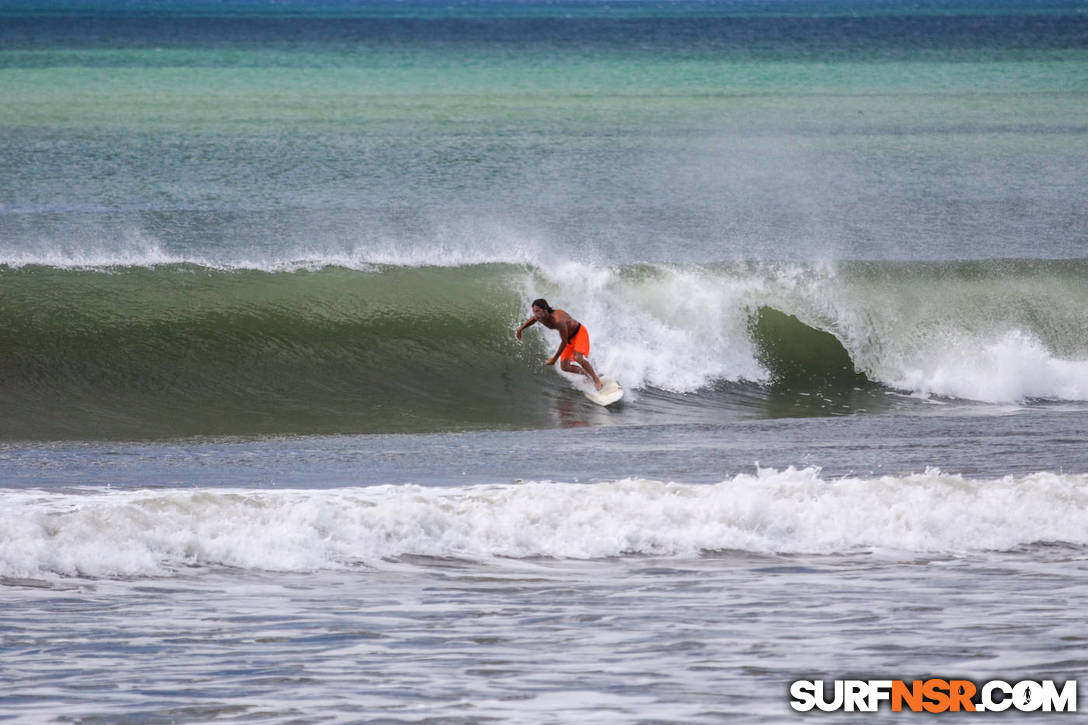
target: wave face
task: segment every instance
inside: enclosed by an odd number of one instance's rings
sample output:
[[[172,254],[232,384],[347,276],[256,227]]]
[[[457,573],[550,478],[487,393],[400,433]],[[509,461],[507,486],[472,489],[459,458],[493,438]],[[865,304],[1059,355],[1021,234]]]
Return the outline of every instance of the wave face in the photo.
[[[780,470],[764,469],[707,486],[632,479],[594,484],[536,482],[449,488],[394,486],[307,491],[4,491],[0,516],[0,577],[87,576],[102,577],[165,576],[189,567],[232,567],[251,570],[310,571],[358,566],[384,566],[405,556],[450,557],[486,562],[497,557],[583,559],[634,555],[693,556],[720,551],[833,554],[878,551],[896,554],[1007,551],[1035,545],[1086,547],[1088,538],[1083,522],[1088,510],[1088,476],[1045,473],[985,480],[943,474],[935,469],[904,477],[824,479],[817,468]]]
[[[437,429],[532,424],[525,411],[506,410],[514,386],[534,387],[530,367],[512,335],[513,313],[519,306],[500,269],[331,269],[277,273],[175,265],[97,270],[24,268],[5,271],[0,337],[4,351],[3,394],[7,410],[19,411],[2,423],[6,437],[153,436],[295,432],[390,431],[414,429],[414,420]]]
[[[629,404],[612,421],[667,422],[737,414],[772,415],[775,391],[823,392],[848,398],[862,388],[991,403],[1088,400],[1088,260],[909,263],[638,265],[471,263],[438,255],[383,264],[343,259],[290,264],[221,266],[157,259],[119,265],[56,260],[0,265],[0,399],[5,411],[0,433],[5,439],[151,437],[308,433],[353,433],[547,427],[561,423],[562,407],[582,404],[571,384],[540,366],[559,341],[553,332],[531,328],[519,344],[511,331],[528,313],[528,301],[541,295],[584,322],[591,333],[593,363],[629,388]],[[864,405],[847,401],[841,413],[872,408],[872,398]]]

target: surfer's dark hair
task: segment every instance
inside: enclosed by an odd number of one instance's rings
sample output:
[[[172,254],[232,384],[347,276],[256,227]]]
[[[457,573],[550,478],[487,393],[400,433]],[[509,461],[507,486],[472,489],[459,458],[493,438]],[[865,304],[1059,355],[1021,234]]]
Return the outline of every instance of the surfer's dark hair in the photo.
[[[532,302],[532,307],[538,307],[545,310],[549,313],[555,312],[552,308],[544,298],[538,298]]]

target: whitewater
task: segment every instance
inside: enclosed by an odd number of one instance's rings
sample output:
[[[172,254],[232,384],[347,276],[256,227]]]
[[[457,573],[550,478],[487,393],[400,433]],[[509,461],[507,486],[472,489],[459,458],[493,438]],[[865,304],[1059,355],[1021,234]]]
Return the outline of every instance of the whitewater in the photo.
[[[1088,19],[1079,2],[1003,0],[506,1],[184,0],[0,1],[0,719],[15,723],[794,723],[788,695],[793,680],[883,679],[1078,680],[1084,710],[1088,592],[1088,204]],[[593,365],[625,386],[623,404],[603,409],[584,398],[583,383],[544,364],[559,340],[540,325],[514,337],[537,297],[571,313],[589,332]],[[840,712],[820,720],[856,724],[861,714]],[[1007,713],[974,715],[973,722],[1009,722]],[[920,716],[882,711],[876,721]]]
[[[1037,474],[992,480],[943,475],[936,469],[905,477],[824,479],[818,469],[762,469],[711,485],[689,485],[640,479],[584,484],[548,482],[433,488],[413,485],[340,488],[330,491],[168,490],[102,492],[94,489],[53,493],[37,491],[5,492],[0,551],[0,576],[12,578],[103,577],[164,577],[195,567],[280,572],[383,568],[411,556],[489,564],[498,559],[596,559],[647,556],[688,559],[727,551],[766,555],[863,553],[892,558],[925,554],[960,555],[1040,544],[1076,548],[1088,545],[1082,522],[1088,510],[1088,478],[1082,475]],[[1063,503],[1055,516],[1054,500]]]

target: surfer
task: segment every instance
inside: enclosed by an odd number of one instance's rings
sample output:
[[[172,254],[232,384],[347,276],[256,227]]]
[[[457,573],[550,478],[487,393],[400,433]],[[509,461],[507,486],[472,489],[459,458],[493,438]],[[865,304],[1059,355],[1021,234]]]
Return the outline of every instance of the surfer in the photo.
[[[543,298],[532,301],[533,316],[524,322],[516,331],[516,338],[521,341],[523,330],[537,322],[560,333],[561,341],[558,351],[546,361],[545,365],[554,365],[557,360],[561,360],[561,367],[564,371],[584,375],[592,380],[597,391],[602,390],[602,383],[587,358],[590,348],[588,332],[584,326],[561,309],[553,309]]]

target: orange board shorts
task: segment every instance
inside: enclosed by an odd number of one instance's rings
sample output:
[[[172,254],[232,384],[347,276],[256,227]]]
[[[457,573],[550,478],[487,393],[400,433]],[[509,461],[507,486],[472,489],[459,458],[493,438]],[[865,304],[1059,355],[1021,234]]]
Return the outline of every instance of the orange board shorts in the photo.
[[[590,350],[590,340],[585,325],[582,325],[573,338],[564,349],[559,360],[564,361],[572,359],[576,351],[587,357]]]

